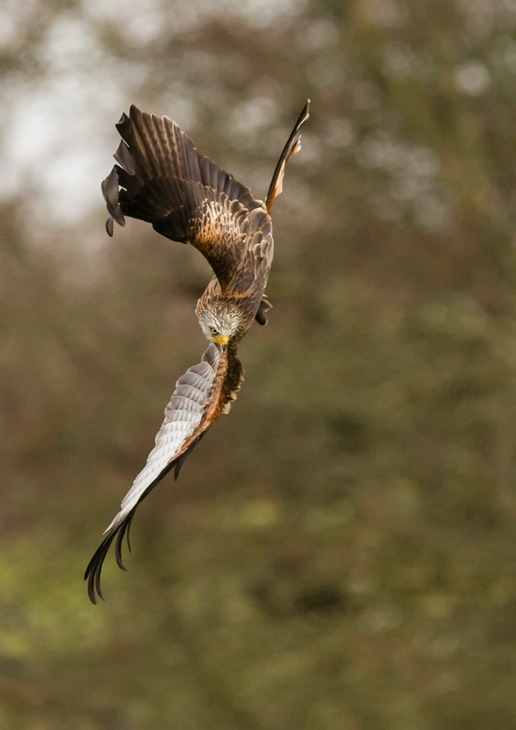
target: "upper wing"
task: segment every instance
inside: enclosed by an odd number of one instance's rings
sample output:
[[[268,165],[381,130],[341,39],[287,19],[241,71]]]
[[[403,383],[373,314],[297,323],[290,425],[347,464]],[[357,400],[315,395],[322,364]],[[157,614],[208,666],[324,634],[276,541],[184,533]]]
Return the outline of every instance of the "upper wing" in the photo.
[[[118,163],[101,185],[110,215],[106,227],[109,234],[113,234],[113,220],[124,226],[126,215],[152,223],[155,230],[173,240],[194,245],[208,260],[223,289],[232,278],[247,250],[264,239],[272,239],[271,221],[263,203],[254,199],[251,191],[197,150],[192,141],[171,118],[146,114],[131,105],[129,116],[123,114],[117,126],[122,140],[114,156]]]
[[[102,566],[111,544],[116,537],[116,560],[120,568],[124,568],[121,554],[123,538],[126,533],[129,545],[129,528],[138,505],[172,468],[177,477],[184,459],[222,412],[227,412],[243,379],[242,366],[232,349],[220,350],[213,342],[205,352],[200,363],[189,368],[178,380],[172,396],[165,410],[165,418],[156,438],[156,445],[150,453],[146,464],[123,499],[120,510],[105,532],[106,536],[89,562],[84,576],[88,583],[88,593],[91,601],[95,604],[97,595],[103,598],[100,583]]]
[[[297,120],[277,163],[269,188],[266,200],[266,209],[270,215],[276,198],[276,197],[281,194],[283,186],[283,181],[286,165],[290,158],[301,149],[301,139],[300,130],[302,126],[308,119],[310,115],[310,100],[307,101],[302,111]]]

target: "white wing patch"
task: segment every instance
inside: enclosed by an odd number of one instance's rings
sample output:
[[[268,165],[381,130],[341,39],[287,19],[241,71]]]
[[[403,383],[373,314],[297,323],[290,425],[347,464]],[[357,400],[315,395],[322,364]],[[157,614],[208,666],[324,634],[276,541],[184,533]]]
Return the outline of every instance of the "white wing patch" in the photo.
[[[193,366],[179,378],[171,398],[165,410],[165,418],[155,440],[155,446],[149,454],[146,464],[135,480],[122,502],[120,511],[115,517],[105,532],[109,532],[120,524],[137,504],[145,492],[179,454],[187,440],[192,436],[201,423],[214,386],[220,356],[220,352],[215,344],[210,344],[203,356],[201,362]]]
[[[248,211],[237,201],[231,201],[224,199],[223,201],[206,199],[202,202],[200,218],[195,220],[195,237],[197,242],[208,245],[216,245],[226,238],[237,239],[240,237],[241,233],[239,226],[239,212],[241,219]]]

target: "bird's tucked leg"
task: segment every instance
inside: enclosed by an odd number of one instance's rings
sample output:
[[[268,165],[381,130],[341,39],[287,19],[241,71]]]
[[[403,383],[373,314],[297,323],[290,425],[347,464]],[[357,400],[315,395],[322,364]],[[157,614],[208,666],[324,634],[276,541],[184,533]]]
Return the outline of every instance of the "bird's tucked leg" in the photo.
[[[274,307],[266,295],[264,295],[262,299],[257,312],[255,316],[256,321],[261,325],[264,326],[268,323],[267,312]]]

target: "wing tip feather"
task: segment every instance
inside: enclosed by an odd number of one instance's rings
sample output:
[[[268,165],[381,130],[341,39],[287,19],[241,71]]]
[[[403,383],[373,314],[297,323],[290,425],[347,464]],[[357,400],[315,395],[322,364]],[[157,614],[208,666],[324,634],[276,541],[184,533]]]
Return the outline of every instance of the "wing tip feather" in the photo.
[[[129,551],[131,553],[131,546],[129,536],[130,527],[136,510],[135,506],[128,515],[117,525],[108,531],[108,533],[96,550],[87,566],[84,575],[84,580],[87,581],[87,590],[90,601],[93,605],[97,605],[97,597],[105,601],[101,585],[101,577],[103,565],[114,539],[116,538],[116,544],[115,555],[117,564],[120,569],[126,571],[127,569],[123,563],[122,551],[124,535],[126,539]]]

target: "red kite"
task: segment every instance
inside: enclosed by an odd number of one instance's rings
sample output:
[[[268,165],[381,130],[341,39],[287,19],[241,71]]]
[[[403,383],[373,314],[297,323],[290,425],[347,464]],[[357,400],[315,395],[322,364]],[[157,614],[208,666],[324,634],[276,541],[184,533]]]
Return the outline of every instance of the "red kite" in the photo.
[[[192,141],[171,118],[146,114],[131,105],[129,116],[124,114],[116,127],[123,138],[114,156],[117,163],[101,186],[110,216],[106,224],[108,234],[113,235],[114,221],[123,227],[126,216],[150,222],[155,230],[173,241],[191,244],[209,261],[214,274],[195,309],[202,330],[210,343],[201,360],[180,377],[165,411],[165,418],[146,464],[133,483],[85,572],[90,600],[95,604],[98,596],[103,599],[100,582],[102,566],[111,544],[116,537],[116,561],[123,570],[122,546],[138,505],[171,469],[176,477],[185,458],[222,413],[227,413],[243,380],[243,368],[237,356],[237,345],[254,320],[265,326],[271,304],[264,293],[273,258],[273,243],[271,213],[276,196],[281,193],[286,162],[300,149],[300,129],[309,117],[309,102],[306,103],[282,152],[273,175],[265,203],[254,198],[251,191],[197,150]]]

